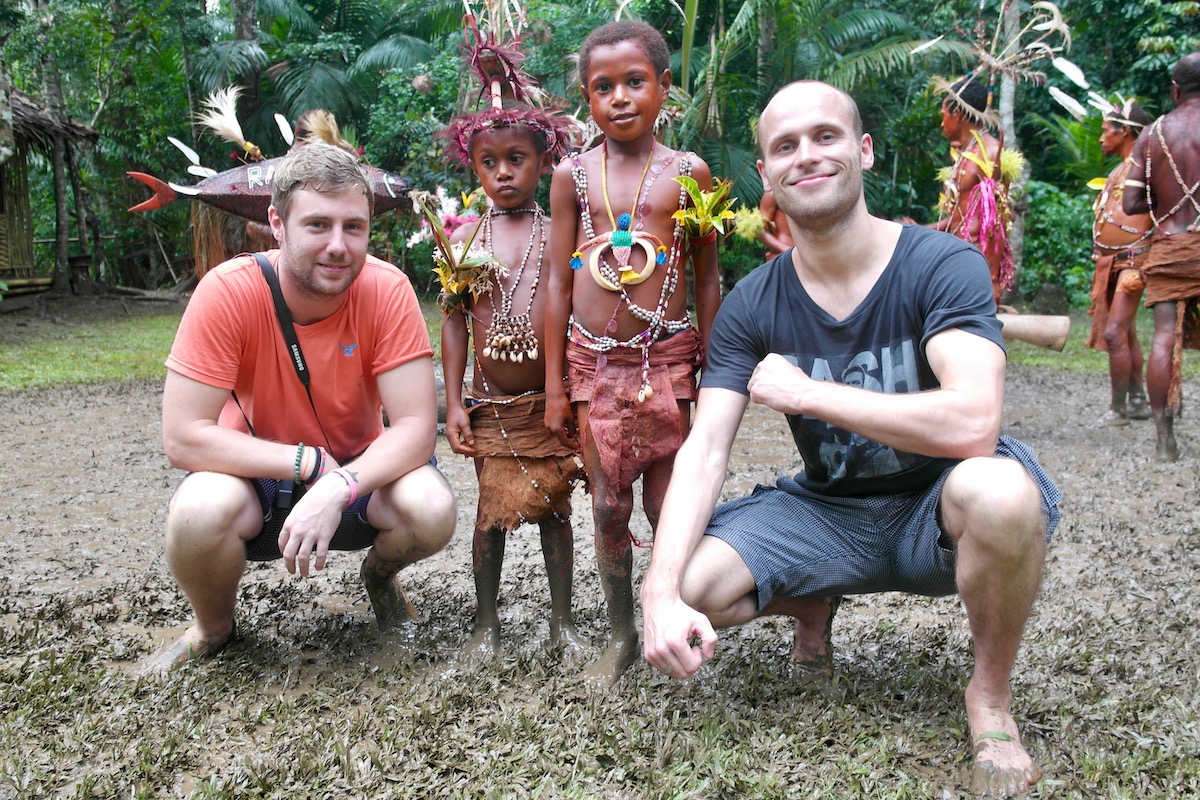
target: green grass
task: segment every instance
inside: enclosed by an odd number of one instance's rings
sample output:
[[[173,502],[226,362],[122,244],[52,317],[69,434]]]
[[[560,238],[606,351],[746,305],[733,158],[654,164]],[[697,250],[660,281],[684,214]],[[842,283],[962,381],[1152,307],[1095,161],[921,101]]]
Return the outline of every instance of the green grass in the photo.
[[[54,325],[52,334],[43,336],[23,335],[0,341],[0,391],[25,390],[61,385],[85,384],[160,378],[164,376],[164,364],[178,327],[181,311],[103,321],[88,325]],[[422,309],[434,348],[436,361],[440,359],[441,314],[434,301],[422,301]]]
[[[0,342],[0,391],[41,388],[56,385],[134,380],[161,377],[164,371],[163,363],[168,353],[179,322],[178,312],[159,315],[104,321],[84,326],[65,326],[61,334],[33,339],[22,337],[13,342]]]
[[[160,378],[164,373],[163,363],[170,349],[179,320],[179,311],[150,316],[138,316],[83,325],[69,326],[52,336],[35,339],[20,337],[14,342],[0,341],[0,391],[41,388],[57,385]],[[1020,342],[1010,342],[1008,348],[1010,363],[1080,372],[1103,373],[1107,371],[1107,355],[1084,346],[1092,323],[1085,313],[1079,310],[1071,312],[1072,326],[1068,341],[1061,353]],[[436,359],[440,360],[441,314],[434,300],[421,302]],[[1144,351],[1148,353],[1153,325],[1149,311],[1143,309],[1138,318],[1138,328]],[[1184,373],[1187,378],[1200,377],[1200,359],[1185,357]]]

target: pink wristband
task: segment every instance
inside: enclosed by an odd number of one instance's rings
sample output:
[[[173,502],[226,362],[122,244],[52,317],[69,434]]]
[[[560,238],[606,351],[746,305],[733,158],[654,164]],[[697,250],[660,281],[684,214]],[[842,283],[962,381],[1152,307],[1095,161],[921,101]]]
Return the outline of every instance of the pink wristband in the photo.
[[[346,505],[348,507],[354,503],[358,497],[357,481],[348,471],[343,468],[339,468],[328,474],[333,475],[338,475],[346,484],[350,493],[350,497]]]

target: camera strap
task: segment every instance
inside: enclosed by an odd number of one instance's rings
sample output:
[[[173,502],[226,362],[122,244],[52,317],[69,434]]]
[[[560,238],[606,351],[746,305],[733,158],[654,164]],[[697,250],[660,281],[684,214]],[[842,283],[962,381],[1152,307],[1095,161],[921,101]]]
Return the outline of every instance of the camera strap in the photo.
[[[283,297],[280,282],[274,268],[264,254],[256,252],[253,256],[259,265],[265,280],[271,292],[280,329],[291,361],[298,377],[305,390],[316,420],[324,438],[327,450],[332,450],[316,409],[310,385],[310,372],[299,343],[292,317]],[[234,393],[234,399],[242,413],[251,435],[257,435]]]

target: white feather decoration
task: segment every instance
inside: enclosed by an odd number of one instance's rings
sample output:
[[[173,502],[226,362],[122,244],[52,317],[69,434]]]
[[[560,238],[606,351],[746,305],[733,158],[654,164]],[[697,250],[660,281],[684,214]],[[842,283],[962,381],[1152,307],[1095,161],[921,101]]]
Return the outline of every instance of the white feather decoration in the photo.
[[[200,156],[190,147],[174,137],[168,136],[167,140],[183,153],[194,166],[200,164]]]
[[[1080,120],[1084,119],[1087,115],[1086,109],[1074,98],[1055,87],[1050,86],[1046,89],[1052,97],[1069,112],[1075,117]]]
[[[1084,75],[1081,69],[1072,62],[1060,56],[1058,56],[1052,59],[1052,65],[1079,87],[1085,89],[1089,88],[1090,84]]]

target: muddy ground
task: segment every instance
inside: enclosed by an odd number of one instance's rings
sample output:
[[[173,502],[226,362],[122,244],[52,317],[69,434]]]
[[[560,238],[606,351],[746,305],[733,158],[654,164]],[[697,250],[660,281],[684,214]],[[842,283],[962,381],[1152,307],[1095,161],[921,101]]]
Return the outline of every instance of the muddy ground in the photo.
[[[1034,754],[1047,766],[1046,795],[1089,796],[1106,785],[1105,770],[1117,772],[1121,747],[1158,754],[1143,794],[1126,774],[1114,796],[1174,796],[1194,775],[1198,710],[1197,564],[1200,559],[1200,433],[1195,402],[1200,387],[1186,386],[1187,412],[1177,427],[1182,454],[1177,464],[1155,462],[1151,422],[1116,429],[1099,423],[1106,406],[1106,376],[1010,365],[1003,429],[1031,446],[1064,493],[1062,524],[1049,550],[1044,586],[1016,672],[1017,714]],[[56,732],[71,730],[69,712],[60,724],[30,722],[30,739],[12,738],[31,674],[38,671],[23,630],[33,623],[47,629],[39,648],[72,650],[72,640],[100,645],[85,663],[112,681],[126,680],[134,663],[185,627],[188,612],[167,571],[161,541],[166,503],[180,475],[165,462],[160,441],[160,382],[152,381],[0,394],[0,531],[5,557],[0,576],[1,696],[8,742],[20,741],[19,754],[7,756],[0,796],[28,796],[12,782],[21,761],[39,762],[38,748],[57,749]],[[301,682],[321,680],[320,666],[341,643],[379,669],[396,669],[373,639],[368,605],[356,579],[359,558],[339,553],[324,574],[303,584],[275,565],[252,566],[245,579],[240,617],[254,647],[272,653]],[[917,669],[885,690],[898,700],[908,684],[921,682],[920,664],[945,678],[970,667],[962,614],[955,599],[932,601],[887,596],[856,599],[842,607],[835,636],[839,669],[867,683]],[[470,572],[470,534],[475,502],[473,472],[440,438],[437,452],[443,470],[460,497],[459,531],[449,548],[405,575],[422,620],[404,643],[407,661],[437,667],[447,663],[469,632],[475,597]],[[545,641],[547,596],[536,534],[528,529],[510,538],[502,595],[506,637],[515,651],[528,652]],[[65,792],[99,771],[115,786],[140,785],[150,796],[187,794],[221,762],[243,758],[236,748],[214,760],[212,744],[197,743],[172,765],[173,780],[155,787],[152,773],[135,785],[110,777],[135,768],[119,746],[57,766],[64,771],[45,787]],[[730,497],[798,467],[785,425],[776,415],[752,408],[738,436],[725,493]],[[91,315],[146,313],[140,303],[103,300],[80,309],[71,304],[0,314],[0,336],[35,337],[81,324]],[[595,578],[587,500],[576,495],[576,611],[584,633],[598,644],[606,634],[602,598]],[[766,621],[725,635],[721,663],[729,674],[758,659],[780,672],[789,645],[785,626]],[[666,684],[639,663],[612,702],[636,705],[647,688]],[[937,775],[946,765],[962,767],[962,752],[897,767]],[[640,796],[620,781],[607,783],[593,774],[599,795]],[[638,552],[637,575],[643,573],[648,553]],[[722,693],[719,676],[704,692]],[[635,534],[648,533],[639,512]]]

